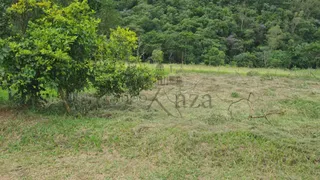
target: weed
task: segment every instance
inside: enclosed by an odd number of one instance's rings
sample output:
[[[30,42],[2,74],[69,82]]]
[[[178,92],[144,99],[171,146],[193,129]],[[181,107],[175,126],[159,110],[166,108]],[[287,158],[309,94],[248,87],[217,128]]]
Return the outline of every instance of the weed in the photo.
[[[231,97],[235,98],[239,98],[240,96],[240,94],[236,92],[232,92],[231,95]]]

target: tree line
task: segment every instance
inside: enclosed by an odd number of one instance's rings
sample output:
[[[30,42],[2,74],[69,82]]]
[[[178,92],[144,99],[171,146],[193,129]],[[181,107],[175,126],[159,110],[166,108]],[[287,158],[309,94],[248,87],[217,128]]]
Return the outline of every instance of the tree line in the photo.
[[[170,63],[220,65],[226,65],[244,67],[312,68],[319,68],[320,61],[320,0],[289,0],[283,1],[267,0],[110,0],[3,0],[0,3],[0,84],[3,89],[11,89],[15,92],[13,96],[21,102],[36,104],[40,101],[45,99],[43,93],[48,89],[54,89],[65,102],[67,107],[70,94],[82,90],[88,86],[93,86],[97,91],[97,98],[107,94],[117,95],[125,93],[136,95],[142,90],[150,88],[158,75],[140,63],[151,61]]]
[[[203,63],[211,65],[222,65],[226,64],[238,66],[251,67],[312,68],[316,68],[320,66],[320,0],[288,0],[284,1],[270,0],[200,0],[196,1],[190,0],[128,0],[124,1],[118,1],[117,8],[122,19],[121,24],[128,27],[138,33],[141,42],[140,53],[145,61],[151,56],[153,49],[161,49],[164,53],[166,62],[177,63]]]
[[[320,0],[287,0],[283,1],[271,0],[200,0],[196,1],[190,0],[88,0],[89,5],[96,13],[96,17],[102,20],[98,27],[99,33],[110,35],[110,29],[118,26],[127,27],[138,34],[138,47],[135,53],[145,61],[150,61],[154,50],[161,50],[164,54],[164,63],[175,63],[219,65],[228,65],[244,67],[268,67],[291,68],[316,68],[320,66],[320,8]],[[4,9],[17,1],[3,0],[0,7],[3,11],[0,25],[1,29],[0,36],[7,34],[5,22],[7,18]],[[63,6],[70,4],[74,0],[51,0]]]

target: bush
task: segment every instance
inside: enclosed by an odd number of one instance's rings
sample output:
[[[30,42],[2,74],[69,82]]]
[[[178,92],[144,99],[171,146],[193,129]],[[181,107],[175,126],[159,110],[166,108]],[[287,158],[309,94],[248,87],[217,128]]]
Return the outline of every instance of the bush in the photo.
[[[225,58],[226,56],[224,52],[219,50],[219,49],[214,47],[212,48],[204,55],[205,59],[205,63],[206,65],[210,65],[215,66],[224,65],[225,61]]]
[[[137,65],[131,65],[127,66],[123,64],[119,64],[115,67],[114,64],[106,64],[100,67],[103,67],[96,71],[95,79],[93,82],[94,87],[97,89],[97,95],[99,98],[105,95],[113,95],[119,97],[123,94],[128,94],[132,96],[137,96],[142,90],[146,90],[151,88],[154,84],[156,80],[155,73],[150,69],[146,67],[139,64]]]
[[[105,95],[113,95],[118,97],[124,94],[128,94],[132,96],[138,95],[142,90],[146,90],[152,87],[156,79],[154,71],[140,64],[139,63],[137,58],[132,58],[132,60],[135,60],[134,64],[128,63],[126,57],[131,57],[133,52],[137,47],[137,39],[135,33],[127,29],[123,29],[119,27],[115,30],[111,30],[111,37],[112,37],[108,43],[101,47],[101,51],[105,51],[109,52],[107,56],[96,62],[94,66],[94,76],[91,80],[92,84],[97,90],[97,96],[100,98]],[[117,46],[121,46],[122,51],[116,53],[109,50],[118,49]],[[122,48],[121,44],[126,44],[126,46]],[[124,51],[125,53],[121,55]]]
[[[238,55],[233,58],[233,62],[234,61],[236,62],[238,67],[253,67],[254,63],[255,62],[257,61],[257,57],[255,55],[248,52],[247,53],[243,53]]]
[[[153,50],[152,55],[152,60],[157,63],[159,64],[163,62],[163,51],[159,50]]]
[[[276,67],[289,68],[291,64],[291,58],[292,58],[289,52],[280,50],[274,50],[276,51],[272,51],[271,54],[269,66],[272,67]]]
[[[148,68],[144,66],[140,65],[130,65],[132,66],[128,66],[125,72],[125,85],[127,93],[132,96],[138,96],[141,91],[146,90],[147,90],[153,87],[154,83],[156,82],[156,78],[154,72]]]

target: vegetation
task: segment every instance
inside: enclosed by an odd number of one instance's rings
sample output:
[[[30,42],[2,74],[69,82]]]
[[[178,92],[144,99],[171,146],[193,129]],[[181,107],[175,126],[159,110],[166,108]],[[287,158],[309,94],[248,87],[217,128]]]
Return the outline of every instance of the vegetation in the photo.
[[[320,78],[320,70],[318,69],[294,69],[288,70],[288,69],[266,68],[253,68],[241,67],[223,66],[219,66],[215,67],[203,65],[186,65],[182,66],[182,70],[180,64],[165,64],[163,65],[165,74],[175,73],[179,73],[181,72],[185,73],[218,74],[230,74],[242,76],[260,76],[281,77],[296,78],[300,79],[302,78],[319,80]],[[152,68],[156,67],[154,66],[156,65],[147,65]]]
[[[319,21],[320,13],[319,8],[320,4],[319,0],[293,0],[282,2],[271,0],[252,1],[224,0],[207,1],[175,0],[146,1],[138,0],[103,0],[99,1],[93,0],[88,0],[88,5],[96,12],[94,16],[102,21],[97,27],[99,33],[110,35],[110,28],[115,28],[120,25],[136,32],[139,38],[138,43],[137,55],[145,61],[149,60],[155,50],[161,49],[164,54],[164,63],[177,63],[219,65],[229,64],[244,67],[261,67],[294,68],[318,68],[320,61],[319,50],[320,38]],[[9,1],[3,0],[0,5],[2,10],[0,26],[1,30],[0,35],[5,36],[10,34],[7,27],[9,16],[4,10],[17,1]],[[67,6],[74,0],[53,0],[61,6]],[[19,20],[25,26],[32,15],[30,13],[28,18]]]
[[[286,1],[264,0],[210,0],[33,0],[0,0],[0,179],[240,179],[317,179],[320,175],[320,82],[320,16],[320,0],[292,0]]]
[[[283,1],[281,2],[272,0],[252,1],[225,0],[205,1],[180,0],[142,1],[131,0],[124,4],[119,3],[118,8],[123,19],[121,24],[126,26],[137,32],[141,39],[141,43],[140,54],[143,54],[143,60],[151,56],[154,49],[161,48],[164,52],[165,58],[165,62],[176,63],[204,63],[214,65],[232,64],[234,61],[238,66],[245,67],[316,68],[319,67],[319,44],[320,40],[319,21],[320,13],[319,9],[320,3],[318,0],[308,0],[304,1],[298,0]]]
[[[292,78],[273,76],[273,79],[266,79],[262,76],[241,76],[234,74],[200,74],[188,72],[182,76],[183,86],[179,87],[175,85],[161,86],[162,90],[158,96],[159,101],[175,116],[170,116],[155,102],[148,111],[148,106],[159,89],[141,92],[148,100],[134,98],[131,104],[124,102],[113,103],[100,109],[91,111],[85,116],[75,117],[62,115],[52,106],[48,106],[45,110],[33,112],[2,108],[0,112],[0,179],[58,179],[65,178],[76,179],[80,178],[89,179],[202,179],[226,179],[247,179],[315,179],[319,178],[320,136],[319,132],[320,102],[320,83],[317,79]],[[179,115],[170,99],[174,101],[175,93],[180,87],[186,98],[193,94],[211,94],[213,105],[212,109],[187,107],[179,109],[183,117],[174,117]],[[227,110],[230,104],[248,96],[249,92],[253,92],[251,100],[255,116],[260,116],[271,111],[280,110],[285,114],[276,114],[268,116],[268,121],[264,118],[256,118],[248,119],[250,110],[245,101],[234,104],[231,109],[233,115],[232,118]],[[189,106],[193,99],[187,99]],[[194,87],[194,82],[198,82],[198,86]],[[196,103],[201,103],[200,96]]]
[[[159,64],[163,62],[163,52],[160,50],[153,50],[152,55],[152,60],[157,63]]]
[[[27,104],[38,105],[41,100],[45,100],[42,93],[49,89],[55,89],[65,104],[66,109],[70,112],[70,96],[74,93],[81,91],[91,83],[99,90],[99,95],[112,94],[121,94],[128,93],[132,95],[138,95],[140,91],[150,88],[154,80],[152,72],[141,65],[130,65],[126,66],[126,63],[139,63],[139,58],[133,57],[132,53],[137,47],[137,38],[135,33],[127,29],[118,28],[111,31],[108,42],[105,36],[98,34],[98,29],[100,20],[94,17],[94,13],[86,1],[81,2],[76,1],[65,7],[61,7],[48,1],[38,1],[22,0],[7,9],[8,16],[12,17],[9,22],[11,25],[10,36],[0,40],[0,44],[2,49],[1,63],[2,71],[2,87],[11,90],[15,91],[14,98],[22,104]]]

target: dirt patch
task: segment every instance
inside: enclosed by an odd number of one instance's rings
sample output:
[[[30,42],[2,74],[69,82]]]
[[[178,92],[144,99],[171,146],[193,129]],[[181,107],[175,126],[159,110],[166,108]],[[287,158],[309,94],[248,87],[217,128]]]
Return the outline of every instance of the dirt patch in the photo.
[[[17,113],[15,110],[8,108],[1,108],[0,106],[0,121],[2,121],[10,119],[14,119],[16,117]]]

